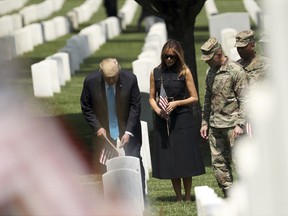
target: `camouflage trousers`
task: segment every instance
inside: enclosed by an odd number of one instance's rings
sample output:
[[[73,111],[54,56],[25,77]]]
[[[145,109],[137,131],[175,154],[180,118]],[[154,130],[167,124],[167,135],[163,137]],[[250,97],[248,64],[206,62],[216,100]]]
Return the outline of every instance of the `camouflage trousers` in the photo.
[[[230,128],[215,128],[211,127],[209,130],[209,142],[211,153],[211,158],[214,174],[219,186],[223,191],[227,191],[233,183],[233,179],[232,168],[231,166],[234,161],[234,155],[233,150],[234,142],[233,133],[234,127]]]

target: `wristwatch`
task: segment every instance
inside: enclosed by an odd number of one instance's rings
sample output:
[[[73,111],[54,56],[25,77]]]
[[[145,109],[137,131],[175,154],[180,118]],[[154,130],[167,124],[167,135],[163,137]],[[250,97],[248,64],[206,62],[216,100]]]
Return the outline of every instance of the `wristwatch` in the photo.
[[[236,124],[242,129],[244,129],[244,124]]]

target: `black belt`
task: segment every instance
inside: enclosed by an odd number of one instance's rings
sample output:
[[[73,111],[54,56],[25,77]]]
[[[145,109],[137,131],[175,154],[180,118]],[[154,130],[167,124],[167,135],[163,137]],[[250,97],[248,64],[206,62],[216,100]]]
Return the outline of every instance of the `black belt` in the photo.
[[[181,100],[185,99],[185,96],[180,96],[178,97],[168,97],[168,102],[179,100]]]

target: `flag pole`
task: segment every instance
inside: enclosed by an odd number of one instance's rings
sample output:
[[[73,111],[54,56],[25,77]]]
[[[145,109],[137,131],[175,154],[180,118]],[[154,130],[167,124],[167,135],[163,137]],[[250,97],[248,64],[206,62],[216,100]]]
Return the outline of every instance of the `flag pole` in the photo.
[[[166,123],[167,131],[168,136],[170,136],[169,125],[169,119],[166,119]]]
[[[109,144],[113,147],[114,151],[115,149],[118,154],[119,157],[119,153],[118,150],[106,136],[105,139],[108,143]]]

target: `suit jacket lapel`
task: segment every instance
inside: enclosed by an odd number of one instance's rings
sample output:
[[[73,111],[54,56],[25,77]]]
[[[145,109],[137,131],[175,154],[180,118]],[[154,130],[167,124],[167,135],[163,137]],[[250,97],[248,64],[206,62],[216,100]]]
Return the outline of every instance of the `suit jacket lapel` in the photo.
[[[121,89],[123,84],[122,83],[121,77],[119,74],[119,78],[117,82],[115,87],[116,87],[115,91],[116,89],[116,106],[118,106],[119,105],[121,101],[120,102],[120,97]]]
[[[104,80],[102,76],[100,76],[98,80],[97,79],[98,85],[96,85],[100,87],[98,89],[99,95],[99,99],[100,103],[99,106],[101,106],[101,109],[103,113],[104,116],[105,114],[108,118],[108,113],[107,102],[106,93],[105,84]]]
[[[123,105],[123,101],[121,101],[121,92],[124,84],[123,83],[121,74],[120,72],[118,80],[115,87],[116,93],[116,109],[118,120],[119,129],[120,135],[125,129],[125,125],[123,121],[123,108],[122,110]]]

